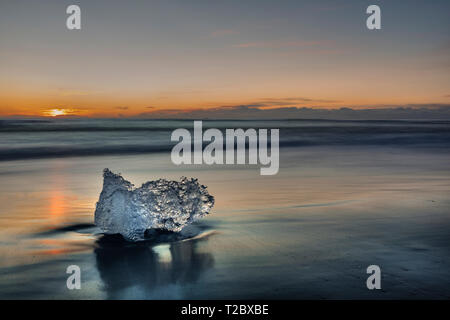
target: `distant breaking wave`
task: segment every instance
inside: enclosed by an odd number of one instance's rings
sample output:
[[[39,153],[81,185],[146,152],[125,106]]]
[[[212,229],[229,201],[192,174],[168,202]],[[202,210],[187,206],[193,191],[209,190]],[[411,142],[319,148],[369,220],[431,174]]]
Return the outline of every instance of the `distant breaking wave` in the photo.
[[[79,156],[118,155],[170,152],[175,142],[170,141],[171,132],[178,128],[192,128],[193,120],[154,120],[132,119],[73,119],[15,120],[0,120],[0,161],[43,158]],[[363,121],[321,120],[253,120],[215,120],[207,120],[203,122],[203,128],[218,128],[222,130],[229,128],[280,128],[280,148],[295,148],[311,146],[361,146],[428,147],[449,149],[450,145],[450,121],[442,121],[371,120]]]

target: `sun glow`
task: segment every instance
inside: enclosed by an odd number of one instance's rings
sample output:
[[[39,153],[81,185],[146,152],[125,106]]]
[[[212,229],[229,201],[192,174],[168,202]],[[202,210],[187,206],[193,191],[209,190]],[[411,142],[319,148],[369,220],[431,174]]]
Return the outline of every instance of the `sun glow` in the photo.
[[[48,116],[52,116],[53,117],[66,115],[70,113],[70,110],[64,109],[53,109],[45,111],[44,110],[44,115]]]

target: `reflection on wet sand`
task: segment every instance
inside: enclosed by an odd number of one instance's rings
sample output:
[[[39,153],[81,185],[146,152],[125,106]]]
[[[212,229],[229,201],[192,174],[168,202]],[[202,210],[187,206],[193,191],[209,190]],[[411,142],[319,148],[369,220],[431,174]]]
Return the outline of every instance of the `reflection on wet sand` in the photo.
[[[200,275],[213,266],[214,262],[212,254],[199,252],[196,245],[205,238],[156,245],[148,242],[130,244],[113,237],[104,236],[97,243],[98,247],[94,251],[96,257],[97,267],[108,299],[134,299],[145,298],[160,299],[183,298],[182,286],[196,281]]]
[[[77,224],[42,233],[34,234],[29,241],[34,241],[34,246],[48,248],[35,250],[31,254],[40,260],[29,263],[20,263],[7,267],[0,268],[0,299],[136,299],[140,298],[157,299],[173,299],[186,297],[183,293],[187,286],[197,281],[205,271],[213,267],[214,259],[211,253],[199,252],[198,247],[201,241],[206,241],[214,233],[198,227],[199,234],[193,233],[191,237],[181,240],[175,240],[167,236],[140,243],[128,243],[119,236],[100,236],[96,242],[94,234],[81,233],[93,230],[91,225]],[[66,270],[69,265],[77,265],[81,268],[82,290],[68,290],[66,286],[67,275]]]
[[[421,151],[360,148],[315,148],[285,149],[282,161],[284,167],[277,176],[269,180],[250,169],[194,169],[188,170],[167,165],[167,154],[130,156],[73,158],[0,162],[0,299],[79,299],[132,298],[245,299],[319,298],[336,299],[448,299],[450,294],[447,282],[450,277],[449,232],[450,228],[448,152],[429,149]],[[205,182],[218,199],[212,215],[201,221],[201,225],[181,239],[166,239],[138,244],[115,243],[102,236],[93,224],[93,214],[101,187],[97,174],[106,166],[122,172],[130,172],[130,179],[144,181],[162,176],[176,180],[183,174],[194,176]],[[375,263],[386,270],[382,291],[367,290],[365,267]],[[66,268],[77,264],[81,270],[82,290],[68,290]],[[58,171],[65,178],[59,181],[52,172]],[[202,241],[211,230],[217,230],[214,236]]]

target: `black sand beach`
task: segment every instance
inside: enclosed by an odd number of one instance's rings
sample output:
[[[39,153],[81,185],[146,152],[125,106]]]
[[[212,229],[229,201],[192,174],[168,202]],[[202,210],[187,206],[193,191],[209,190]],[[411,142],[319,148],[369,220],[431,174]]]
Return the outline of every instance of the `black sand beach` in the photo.
[[[151,153],[119,152],[120,142],[152,140],[155,135],[151,130],[89,131],[90,140],[82,140],[83,130],[53,132],[49,130],[32,131],[19,130],[0,133],[10,143],[2,145],[0,171],[0,299],[53,299],[260,299],[448,299],[450,272],[450,213],[449,128],[447,123],[374,123],[358,135],[358,122],[344,123],[298,122],[283,130],[291,132],[287,141],[280,127],[280,172],[274,176],[260,176],[258,166],[176,166],[171,163],[169,153],[163,150]],[[123,174],[137,185],[156,178],[178,179],[182,176],[196,177],[217,200],[210,215],[189,227],[186,238],[130,243],[114,236],[104,236],[93,224],[93,216],[102,181],[101,174],[105,167]],[[86,151],[100,137],[105,138],[99,148],[100,154],[76,154],[76,150],[55,156],[51,150],[63,150],[73,135]],[[46,145],[46,135],[57,138],[59,145],[49,143],[42,150],[50,150],[50,154],[26,160],[11,156],[14,148],[24,153]],[[382,290],[368,290],[366,268],[374,264],[380,266],[382,273]],[[66,269],[71,263],[81,267],[82,290],[68,290]],[[314,144],[300,146],[292,140],[292,131],[299,136],[317,137]],[[100,152],[105,145],[117,148],[111,154]],[[267,122],[261,125],[277,126],[280,124]],[[122,140],[113,139],[118,131]],[[335,137],[331,144],[327,134]],[[408,142],[413,135],[417,143]]]

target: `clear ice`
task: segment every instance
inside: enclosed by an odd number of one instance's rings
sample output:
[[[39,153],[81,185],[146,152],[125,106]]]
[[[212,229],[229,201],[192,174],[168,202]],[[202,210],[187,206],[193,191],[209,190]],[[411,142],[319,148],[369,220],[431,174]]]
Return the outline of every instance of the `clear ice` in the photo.
[[[140,241],[145,239],[145,231],[151,229],[176,232],[180,231],[187,225],[209,213],[214,204],[214,197],[209,194],[206,187],[198,183],[197,179],[182,177],[180,182],[161,179],[144,183],[141,187],[137,188],[119,174],[115,174],[106,168],[103,173],[103,188],[96,206],[95,215],[95,223],[105,234],[121,234],[127,241]]]

